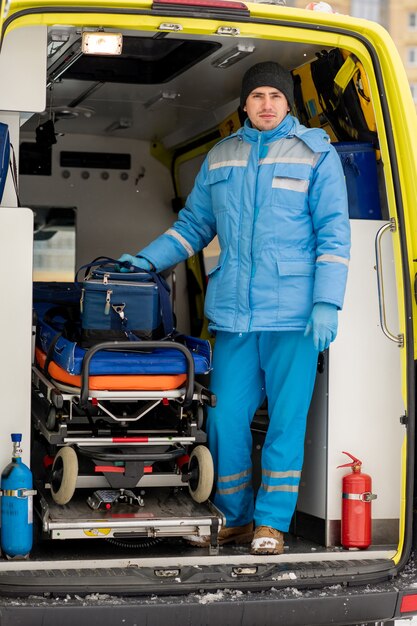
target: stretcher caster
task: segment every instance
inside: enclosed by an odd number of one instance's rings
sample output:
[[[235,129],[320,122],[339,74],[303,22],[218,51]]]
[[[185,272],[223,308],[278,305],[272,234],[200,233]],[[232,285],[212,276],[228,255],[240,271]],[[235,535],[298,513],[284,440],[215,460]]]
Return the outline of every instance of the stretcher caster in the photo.
[[[200,431],[203,427],[204,419],[204,410],[202,406],[200,406],[197,408],[196,415],[197,427]]]
[[[67,504],[71,499],[75,491],[78,474],[78,459],[75,450],[71,447],[65,446],[60,449],[55,457],[52,467],[51,488],[52,499],[59,505]]]
[[[46,421],[46,426],[48,430],[52,431],[55,429],[56,423],[56,409],[55,407],[51,405],[49,409]]]
[[[205,502],[209,497],[213,488],[214,476],[214,469],[211,454],[207,447],[200,445],[193,449],[189,461],[189,476],[190,474],[188,485],[190,494],[194,501],[198,503]]]

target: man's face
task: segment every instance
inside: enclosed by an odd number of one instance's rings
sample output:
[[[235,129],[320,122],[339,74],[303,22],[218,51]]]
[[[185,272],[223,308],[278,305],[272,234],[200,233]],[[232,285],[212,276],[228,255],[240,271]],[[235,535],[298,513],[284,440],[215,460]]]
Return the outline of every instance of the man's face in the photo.
[[[261,131],[271,130],[278,126],[290,110],[288,102],[284,94],[276,88],[266,87],[258,87],[251,92],[248,97],[244,108],[251,122],[253,127]]]

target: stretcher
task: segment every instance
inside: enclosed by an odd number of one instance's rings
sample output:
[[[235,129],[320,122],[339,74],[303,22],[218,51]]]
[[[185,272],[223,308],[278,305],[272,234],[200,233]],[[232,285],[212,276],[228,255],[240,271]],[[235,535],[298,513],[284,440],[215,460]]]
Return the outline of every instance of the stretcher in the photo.
[[[203,429],[204,407],[215,405],[215,397],[194,376],[209,373],[211,365],[211,349],[208,341],[179,335],[175,341],[106,341],[87,349],[82,348],[41,319],[37,326],[32,375],[32,420],[36,461],[32,463],[39,493],[39,511],[44,532],[52,538],[79,538],[165,536],[210,535],[212,539],[210,550],[216,551],[218,531],[224,521],[222,515],[209,501],[213,485],[213,465]],[[177,492],[177,498],[192,500],[187,507],[171,506],[169,515],[165,505],[156,513],[154,488]]]

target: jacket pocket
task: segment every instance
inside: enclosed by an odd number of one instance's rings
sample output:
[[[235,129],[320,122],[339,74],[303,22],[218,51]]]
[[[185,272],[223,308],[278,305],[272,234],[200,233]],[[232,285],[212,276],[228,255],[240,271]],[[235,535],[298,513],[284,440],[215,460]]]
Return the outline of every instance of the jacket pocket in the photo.
[[[221,252],[218,262],[207,274],[208,282],[205,300],[205,315],[210,321],[215,322],[218,315],[218,290],[226,260],[228,254],[228,250]]]
[[[229,180],[232,168],[231,166],[227,166],[223,167],[218,167],[209,171],[204,184],[210,187],[213,210],[215,214],[228,210],[229,206],[228,198],[229,192]]]
[[[218,281],[219,273],[221,269],[221,264],[218,264],[208,272],[207,276],[208,278],[208,282],[205,300],[204,308],[206,317],[211,321],[215,321],[215,311],[216,297],[218,285]]]
[[[299,163],[291,164],[280,163],[275,165],[271,184],[272,190],[272,204],[290,206],[301,206],[304,202],[307,196],[312,168],[311,165]]]
[[[279,320],[286,320],[289,324],[299,322],[307,319],[311,311],[312,305],[315,268],[315,263],[302,260],[277,260],[278,274],[278,314]]]
[[[278,268],[278,272],[280,276],[313,276],[315,269],[315,263],[301,260],[278,260],[277,263]]]

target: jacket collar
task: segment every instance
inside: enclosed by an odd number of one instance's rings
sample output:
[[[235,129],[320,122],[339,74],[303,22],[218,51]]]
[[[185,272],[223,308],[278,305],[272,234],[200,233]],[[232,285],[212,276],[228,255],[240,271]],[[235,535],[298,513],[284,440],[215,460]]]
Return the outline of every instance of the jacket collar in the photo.
[[[245,140],[252,143],[256,143],[259,141],[262,143],[268,143],[287,136],[293,136],[295,135],[299,124],[297,119],[290,115],[286,115],[279,125],[273,129],[266,131],[261,131],[252,127],[249,119],[246,119],[243,127],[236,133],[239,135]]]

